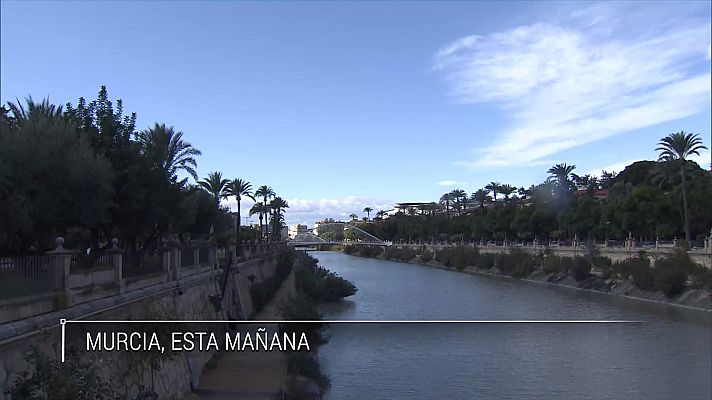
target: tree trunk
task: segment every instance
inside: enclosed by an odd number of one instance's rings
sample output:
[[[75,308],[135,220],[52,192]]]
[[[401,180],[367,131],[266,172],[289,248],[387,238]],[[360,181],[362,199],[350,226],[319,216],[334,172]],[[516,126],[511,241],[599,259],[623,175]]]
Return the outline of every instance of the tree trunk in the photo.
[[[240,201],[238,197],[237,202],[237,212],[236,233],[236,256],[240,256],[241,251],[240,246],[240,236],[239,238],[240,230],[241,219],[240,206]]]
[[[270,224],[269,219],[270,211],[268,208],[265,212],[265,225],[268,227],[267,232],[265,236],[266,240],[266,243],[269,243],[269,226]],[[263,198],[264,202],[264,206],[267,207],[267,196],[264,196]]]
[[[686,180],[684,172],[684,159],[682,159],[680,169],[682,181],[683,210],[684,226],[686,240],[689,246],[691,241],[691,237],[689,227],[688,203],[687,199],[686,186]]]
[[[263,222],[262,224],[263,216],[262,211],[260,211],[259,216],[260,226],[259,239],[259,243],[262,243],[263,239]]]

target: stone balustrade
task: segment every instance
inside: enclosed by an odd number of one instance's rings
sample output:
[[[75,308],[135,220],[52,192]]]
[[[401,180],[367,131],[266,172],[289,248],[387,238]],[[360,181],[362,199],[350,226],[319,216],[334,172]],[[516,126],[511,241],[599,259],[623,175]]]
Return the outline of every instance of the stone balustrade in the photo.
[[[43,255],[28,257],[0,257],[0,324],[72,306],[105,297],[143,289],[150,286],[178,280],[188,276],[219,269],[216,244],[210,243],[191,245],[182,247],[174,243],[159,248],[154,251],[141,253],[120,250],[118,239],[113,238],[109,249],[103,250],[97,255],[78,253],[64,247],[64,238],[58,236],[55,249]],[[242,245],[239,249],[239,258],[231,258],[234,263],[262,257],[268,252],[285,245],[282,243]],[[234,255],[235,249],[233,245],[231,251]]]

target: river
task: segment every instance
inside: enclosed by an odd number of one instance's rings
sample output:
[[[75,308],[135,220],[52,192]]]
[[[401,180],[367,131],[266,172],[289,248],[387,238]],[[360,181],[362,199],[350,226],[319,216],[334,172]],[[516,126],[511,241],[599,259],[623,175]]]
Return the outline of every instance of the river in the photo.
[[[712,399],[712,323],[710,314],[572,289],[502,278],[472,275],[411,264],[356,257],[334,252],[312,252],[322,265],[357,284],[358,293],[343,302],[321,307],[326,318],[337,320],[635,320],[639,323],[603,324],[332,324],[329,329],[330,341],[319,350],[322,369],[331,377],[332,386],[326,399],[662,399]]]

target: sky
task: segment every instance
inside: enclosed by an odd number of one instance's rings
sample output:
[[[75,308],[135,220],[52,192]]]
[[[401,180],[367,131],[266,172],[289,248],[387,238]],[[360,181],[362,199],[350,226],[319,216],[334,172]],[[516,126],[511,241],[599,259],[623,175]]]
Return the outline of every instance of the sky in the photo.
[[[666,134],[682,130],[699,134],[706,146],[710,148],[711,114],[711,2],[423,2],[121,2],[1,1],[0,6],[0,102],[47,98],[57,104],[95,98],[100,86],[106,84],[111,99],[123,99],[125,112],[137,112],[139,130],[159,122],[174,126],[202,155],[197,159],[199,176],[218,169],[227,177],[247,179],[256,187],[267,184],[290,203],[285,222],[309,224],[326,217],[345,219],[352,213],[363,215],[363,207],[390,210],[394,202],[437,201],[442,194],[458,187],[470,193],[492,181],[527,187],[547,179],[546,169],[557,163],[575,164],[578,174],[620,171],[635,160],[656,159],[655,144]],[[710,151],[694,159],[703,167],[710,168]]]

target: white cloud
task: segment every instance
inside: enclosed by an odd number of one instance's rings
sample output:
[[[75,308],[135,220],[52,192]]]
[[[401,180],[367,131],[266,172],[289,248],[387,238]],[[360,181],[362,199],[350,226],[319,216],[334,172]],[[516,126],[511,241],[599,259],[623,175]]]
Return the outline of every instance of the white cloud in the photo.
[[[365,198],[354,196],[350,196],[339,199],[286,199],[290,207],[286,210],[285,219],[288,224],[293,224],[298,223],[312,226],[314,222],[328,218],[332,218],[344,220],[350,219],[349,215],[353,213],[363,217],[367,215],[362,211],[366,207],[372,207],[371,217],[374,217],[376,212],[380,210],[389,210],[393,208],[394,203],[388,200],[372,198]]]
[[[712,162],[712,155],[709,149],[701,151],[699,156],[694,155],[689,158],[698,164],[702,168],[706,170],[710,170]]]
[[[459,186],[463,186],[467,185],[467,182],[464,182],[452,180],[445,180],[437,182],[437,185],[441,186],[452,187]]]
[[[582,27],[537,23],[483,36],[467,36],[445,46],[435,54],[434,68],[445,73],[452,86],[452,95],[462,103],[497,102],[512,120],[511,126],[497,135],[498,141],[476,151],[474,160],[457,162],[470,167],[494,167],[534,165],[561,151],[616,135],[693,115],[709,108],[711,79],[708,61],[710,29],[710,22],[667,25],[662,28],[653,21],[647,22],[658,29],[651,35],[611,35],[615,23],[605,24],[610,16],[593,9],[576,15],[577,23]],[[580,22],[585,16],[588,22]],[[596,29],[587,29],[594,24]]]
[[[287,224],[305,224],[312,226],[314,222],[328,218],[344,220],[350,219],[349,215],[353,213],[359,215],[359,219],[367,215],[362,211],[366,207],[372,207],[371,218],[380,210],[389,210],[393,208],[394,202],[389,200],[370,198],[365,198],[354,196],[350,196],[339,199],[286,199],[289,206],[285,211],[285,219]],[[258,215],[249,216],[249,211],[254,202],[248,198],[241,201],[241,211],[242,223],[258,223]],[[230,211],[235,212],[237,207],[236,202],[233,198],[221,201],[221,205],[228,207]]]

